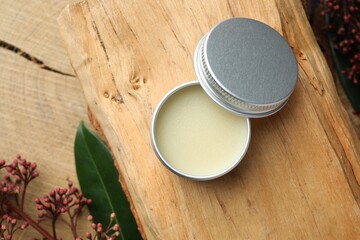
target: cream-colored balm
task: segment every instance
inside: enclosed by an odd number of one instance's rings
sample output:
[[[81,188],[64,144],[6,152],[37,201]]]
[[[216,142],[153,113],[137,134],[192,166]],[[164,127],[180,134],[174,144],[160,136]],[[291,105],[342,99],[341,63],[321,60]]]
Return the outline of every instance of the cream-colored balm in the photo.
[[[179,90],[166,99],[158,113],[154,129],[155,140],[158,150],[162,157],[171,167],[184,174],[196,177],[204,177],[218,174],[228,170],[236,165],[240,160],[247,149],[249,134],[249,123],[248,119],[234,114],[224,109],[214,102],[204,91],[199,84],[193,84]]]

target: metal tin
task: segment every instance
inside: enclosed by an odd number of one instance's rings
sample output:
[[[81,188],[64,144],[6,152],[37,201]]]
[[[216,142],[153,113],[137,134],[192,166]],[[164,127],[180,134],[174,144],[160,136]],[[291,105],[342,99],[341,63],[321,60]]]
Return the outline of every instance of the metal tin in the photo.
[[[201,85],[206,92],[212,99],[223,107],[237,114],[248,117],[255,118],[267,116],[273,114],[281,109],[286,103],[296,84],[298,76],[298,68],[296,59],[290,47],[284,38],[272,28],[262,23],[255,20],[243,18],[231,18],[220,23],[210,30],[199,42],[196,49],[194,59],[195,70]]]
[[[155,153],[161,162],[169,169],[173,172],[181,176],[194,180],[202,181],[214,179],[224,175],[229,172],[237,166],[246,154],[250,141],[251,133],[250,120],[246,117],[247,123],[247,133],[245,147],[239,151],[240,157],[235,161],[226,169],[218,172],[218,173],[206,176],[194,176],[180,171],[172,166],[162,155],[157,145],[156,137],[155,135],[157,118],[160,111],[162,107],[167,100],[171,98],[171,96],[180,90],[187,87],[200,84],[198,81],[193,81],[180,85],[173,89],[164,96],[159,103],[154,112],[151,124],[151,142]]]

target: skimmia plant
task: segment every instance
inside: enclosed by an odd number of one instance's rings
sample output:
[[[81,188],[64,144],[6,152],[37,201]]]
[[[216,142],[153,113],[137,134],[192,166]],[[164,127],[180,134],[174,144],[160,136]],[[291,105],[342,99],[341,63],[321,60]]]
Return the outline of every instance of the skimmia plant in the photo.
[[[358,114],[360,111],[360,83],[359,85],[360,77],[360,0],[321,0],[323,8],[322,14],[326,17],[327,27],[326,25],[329,35],[329,41],[333,54],[335,64],[340,76],[344,88],[353,106]]]
[[[78,234],[76,229],[79,215],[84,207],[92,203],[91,199],[85,197],[73,184],[69,179],[66,188],[57,188],[44,195],[42,198],[36,198],[35,202],[38,212],[38,216],[34,218],[28,215],[24,208],[26,192],[30,183],[39,176],[36,163],[28,161],[19,155],[10,163],[6,163],[5,159],[0,161],[0,173],[2,177],[0,181],[0,239],[13,239],[16,232],[23,230],[30,226],[42,235],[42,239],[54,240],[62,238],[56,234],[56,223],[60,219],[66,223],[71,231],[75,239],[82,239]],[[112,212],[108,226],[104,228],[101,223],[94,223],[92,215],[87,218],[91,221],[91,231],[85,233],[85,239],[115,239],[120,235],[119,228],[119,224],[114,223],[115,215]],[[52,222],[52,233],[49,232],[41,226],[41,222],[48,220]]]
[[[335,49],[343,55],[349,59],[349,66],[342,70],[342,74],[346,75],[347,79],[351,81],[355,84],[358,84],[360,79],[360,17],[359,12],[360,0],[323,0],[324,8],[323,14],[329,16],[328,23],[328,28],[334,33],[332,37],[333,39]]]
[[[19,155],[10,164],[4,160],[0,160],[0,239],[14,239],[14,234],[31,226],[41,235],[41,239],[54,240],[62,239],[56,231],[57,222],[61,221],[65,222],[73,236],[75,240],[86,239],[90,240],[111,239],[124,239],[141,240],[142,236],[131,210],[131,207],[119,182],[119,174],[114,164],[110,151],[106,145],[95,133],[91,131],[81,122],[77,131],[74,148],[75,152],[75,163],[79,182],[82,192],[69,179],[66,187],[58,187],[41,197],[35,198],[33,204],[38,210],[37,216],[30,216],[24,206],[30,207],[31,203],[25,203],[25,197],[29,184],[39,177],[36,163],[27,160]],[[92,215],[88,216],[90,231],[83,233],[77,233],[78,217],[86,206]],[[41,225],[43,221],[50,221],[52,228],[50,232]]]

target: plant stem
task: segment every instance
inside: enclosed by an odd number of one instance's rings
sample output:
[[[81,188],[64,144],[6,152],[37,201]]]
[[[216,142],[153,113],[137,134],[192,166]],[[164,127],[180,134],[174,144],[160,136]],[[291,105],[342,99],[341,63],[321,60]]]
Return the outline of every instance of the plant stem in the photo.
[[[55,226],[57,217],[56,219],[54,215],[54,219],[52,221],[52,227],[54,239],[56,239],[56,229]]]
[[[17,214],[24,220],[28,223],[41,234],[45,238],[48,240],[57,240],[53,237],[52,237],[50,233],[49,233],[37,223],[32,219],[23,211],[9,202],[10,201],[5,201],[4,204],[6,204],[7,207]]]
[[[22,190],[21,203],[20,208],[23,212],[24,210],[25,196],[26,191],[28,183],[26,181],[24,184],[23,192]]]
[[[74,237],[75,238],[77,237],[76,226],[76,220],[75,221],[74,223],[74,216],[75,218],[76,219],[76,215],[75,214],[73,215],[70,214],[70,210],[68,213],[70,221],[70,224],[68,224],[71,230]]]

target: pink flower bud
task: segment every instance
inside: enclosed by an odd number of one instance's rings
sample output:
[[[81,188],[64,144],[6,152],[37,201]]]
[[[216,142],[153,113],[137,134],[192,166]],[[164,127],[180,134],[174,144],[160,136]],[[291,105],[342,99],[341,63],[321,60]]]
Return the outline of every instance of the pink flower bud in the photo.
[[[16,225],[17,221],[14,217],[11,221],[11,224]]]
[[[91,226],[93,229],[96,229],[96,224],[94,223],[92,223]]]
[[[76,187],[75,187],[71,187],[70,193],[73,194],[79,191],[78,190]]]
[[[19,227],[23,230],[26,229],[29,225],[30,224],[26,222],[24,223]]]
[[[21,171],[23,175],[27,175],[27,169],[25,168],[24,167]]]
[[[4,166],[6,162],[5,160],[1,160],[0,163],[0,167]]]
[[[5,224],[1,224],[1,230],[6,230],[6,225]]]
[[[86,238],[91,239],[92,238],[92,234],[90,232],[86,232]]]
[[[50,193],[50,196],[53,197],[57,194],[56,193],[53,189]]]
[[[35,170],[37,167],[36,161],[35,163],[34,161],[31,165],[32,170]]]
[[[40,204],[41,202],[42,201],[38,198],[35,198],[35,203]]]
[[[112,228],[114,231],[118,231],[120,227],[119,224],[115,224]]]
[[[91,204],[92,202],[92,200],[91,199],[87,199],[86,202],[87,204]]]
[[[32,175],[34,177],[38,177],[39,175],[39,173],[35,171],[34,171]]]
[[[102,226],[97,226],[97,229],[96,229],[98,233],[101,233],[102,231]]]
[[[113,213],[112,212],[110,216],[112,220],[115,219],[116,215],[114,212]]]
[[[87,219],[90,221],[93,221],[93,216],[92,215],[88,215]]]
[[[38,217],[41,218],[44,216],[43,212],[38,212]]]

